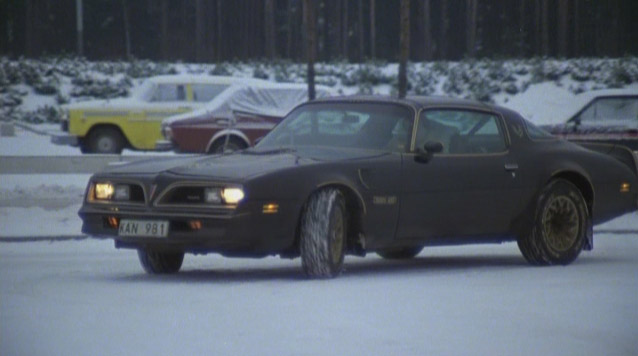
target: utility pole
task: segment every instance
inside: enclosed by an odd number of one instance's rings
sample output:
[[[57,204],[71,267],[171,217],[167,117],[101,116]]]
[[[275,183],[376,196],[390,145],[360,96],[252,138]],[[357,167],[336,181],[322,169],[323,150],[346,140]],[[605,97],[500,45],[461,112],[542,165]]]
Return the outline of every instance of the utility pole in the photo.
[[[303,8],[306,30],[306,48],[307,70],[308,98],[310,101],[315,99],[315,71],[314,64],[316,57],[316,29],[315,6],[315,2],[312,0],[304,0]]]
[[[82,57],[84,55],[83,50],[83,5],[82,0],[76,0],[76,16],[77,38],[77,52],[78,56]]]
[[[399,98],[405,98],[407,91],[407,62],[409,54],[410,34],[410,23],[409,19],[410,7],[410,0],[401,0],[400,7],[400,49],[399,72],[398,84],[399,86]]]

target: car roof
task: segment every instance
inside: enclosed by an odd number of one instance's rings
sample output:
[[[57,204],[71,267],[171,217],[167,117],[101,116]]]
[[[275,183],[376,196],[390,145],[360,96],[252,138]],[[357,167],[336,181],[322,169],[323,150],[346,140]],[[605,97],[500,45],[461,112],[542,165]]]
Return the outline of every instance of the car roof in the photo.
[[[161,75],[148,78],[148,81],[159,84],[189,83],[216,84],[233,84],[237,83],[256,84],[263,84],[268,82],[264,80],[253,78],[236,77],[226,76],[215,76],[204,74],[178,74],[174,75]]]
[[[438,107],[444,106],[447,107],[455,107],[476,109],[483,110],[497,110],[497,107],[477,101],[450,97],[438,96],[409,96],[403,99],[391,96],[373,95],[351,95],[349,96],[341,96],[316,99],[315,102],[366,102],[389,103],[408,105],[418,109]]]

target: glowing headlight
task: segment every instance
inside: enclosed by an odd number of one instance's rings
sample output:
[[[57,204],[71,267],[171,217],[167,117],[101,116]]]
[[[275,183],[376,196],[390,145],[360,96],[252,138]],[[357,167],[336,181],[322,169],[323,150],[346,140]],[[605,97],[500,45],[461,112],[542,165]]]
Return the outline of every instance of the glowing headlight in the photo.
[[[111,199],[114,193],[114,186],[110,183],[97,183],[95,186],[95,198],[101,200],[107,200]]]
[[[244,197],[244,193],[242,189],[234,187],[235,188],[224,188],[221,193],[223,199],[225,203],[230,204],[236,204],[241,201]]]

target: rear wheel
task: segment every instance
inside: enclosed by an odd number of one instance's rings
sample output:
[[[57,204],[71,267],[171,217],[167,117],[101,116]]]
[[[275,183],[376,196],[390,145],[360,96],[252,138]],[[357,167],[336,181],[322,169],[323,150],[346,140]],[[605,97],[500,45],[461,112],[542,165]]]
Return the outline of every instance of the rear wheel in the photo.
[[[338,189],[324,189],[311,196],[303,214],[301,223],[300,248],[303,271],[311,278],[333,278],[341,273],[343,266],[347,233],[347,218],[344,197]]]
[[[117,129],[110,127],[101,127],[93,130],[89,135],[86,144],[87,152],[91,153],[114,154],[120,154],[125,144],[125,140],[121,133]]]
[[[138,249],[138,256],[141,264],[145,271],[150,274],[169,274],[178,272],[182,265],[184,257],[184,252],[162,252],[151,249]]]
[[[416,256],[422,251],[423,247],[419,246],[413,247],[398,248],[386,250],[377,251],[378,255],[385,259],[410,259]]]
[[[569,181],[562,179],[557,179],[552,181],[542,190],[537,202],[533,226],[528,234],[518,239],[518,246],[526,260],[533,265],[552,265],[557,264],[566,265],[572,262],[577,258],[584,246],[587,239],[587,228],[590,223],[590,218],[586,203],[579,189]]]
[[[224,137],[217,140],[210,148],[209,153],[216,154],[220,154],[225,152],[227,153],[245,149],[247,146],[244,141],[235,137],[230,137],[226,143],[226,137]]]

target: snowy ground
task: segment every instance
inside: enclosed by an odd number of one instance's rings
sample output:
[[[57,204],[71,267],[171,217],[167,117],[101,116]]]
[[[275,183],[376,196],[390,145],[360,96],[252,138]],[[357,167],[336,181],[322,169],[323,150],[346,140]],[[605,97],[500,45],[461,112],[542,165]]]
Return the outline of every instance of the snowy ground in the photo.
[[[60,174],[56,175],[0,175],[0,355],[138,355],[142,354],[297,355],[346,354],[379,355],[495,355],[638,355],[638,298],[638,233],[638,213],[630,214],[596,227],[594,251],[585,253],[569,267],[534,268],[527,265],[515,244],[430,248],[410,262],[389,262],[372,255],[365,258],[347,258],[345,274],[332,281],[308,281],[301,277],[300,260],[260,259],[230,259],[217,256],[187,256],[182,274],[168,277],[145,276],[133,251],[115,249],[109,240],[5,242],[8,236],[24,241],[53,236],[79,236],[81,222],[77,216],[88,175]],[[544,84],[528,88],[525,95],[495,99],[527,114],[533,121],[544,122],[563,106],[574,105],[565,88]],[[78,148],[51,145],[46,134],[58,131],[57,125],[36,125],[41,134],[17,128],[17,137],[0,137],[0,156],[59,155],[80,155]]]
[[[540,268],[528,266],[514,244],[435,248],[426,249],[414,261],[390,262],[374,256],[346,259],[346,272],[335,280],[308,281],[301,277],[299,260],[261,259],[229,259],[217,256],[187,256],[183,273],[165,277],[144,275],[133,251],[116,251],[109,241],[0,243],[0,355],[21,355],[335,355],[636,355],[638,348],[635,332],[638,328],[638,237],[634,235],[598,235],[594,252],[584,254],[571,266]]]

